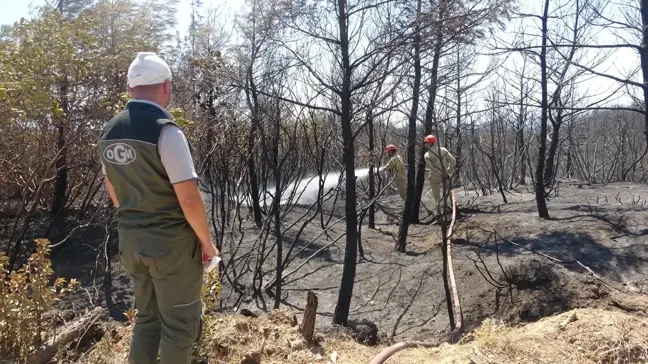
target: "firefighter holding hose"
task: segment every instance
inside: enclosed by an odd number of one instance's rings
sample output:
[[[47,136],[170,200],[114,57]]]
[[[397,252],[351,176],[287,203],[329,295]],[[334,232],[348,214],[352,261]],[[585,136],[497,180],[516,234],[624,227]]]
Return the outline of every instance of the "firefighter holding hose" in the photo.
[[[430,191],[434,199],[437,213],[441,213],[442,199],[441,200],[442,187],[445,196],[449,196],[449,181],[456,165],[456,159],[447,149],[439,145],[437,139],[434,135],[429,135],[425,137],[424,142],[428,149],[424,156],[429,176]],[[452,203],[448,198],[448,204]]]
[[[399,194],[404,201],[406,198],[406,190],[407,178],[406,169],[401,157],[398,153],[396,146],[391,144],[386,146],[385,152],[388,156],[390,158],[388,163],[384,166],[379,168],[379,173],[385,171],[394,178],[393,182],[395,184]]]

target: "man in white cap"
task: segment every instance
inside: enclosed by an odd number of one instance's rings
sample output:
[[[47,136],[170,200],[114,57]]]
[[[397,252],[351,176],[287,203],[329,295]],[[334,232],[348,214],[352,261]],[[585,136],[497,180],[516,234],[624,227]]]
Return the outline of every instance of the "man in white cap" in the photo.
[[[105,125],[100,137],[99,146],[106,187],[118,212],[119,252],[123,266],[132,277],[137,314],[132,336],[129,357],[129,364],[156,364],[160,352],[160,364],[187,364],[191,362],[192,346],[200,336],[202,307],[200,297],[203,263],[219,254],[210,237],[204,203],[197,184],[197,176],[187,140],[167,110],[170,100],[172,76],[168,65],[153,52],[138,53],[128,70],[128,89],[132,96],[125,109]]]

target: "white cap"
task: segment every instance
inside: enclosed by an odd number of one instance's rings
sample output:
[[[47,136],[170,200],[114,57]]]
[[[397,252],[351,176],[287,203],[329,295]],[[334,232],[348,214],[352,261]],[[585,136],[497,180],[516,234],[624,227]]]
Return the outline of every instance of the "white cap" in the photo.
[[[164,61],[153,52],[140,52],[131,64],[129,68],[127,77],[129,86],[132,87],[160,84],[172,79],[170,68]]]

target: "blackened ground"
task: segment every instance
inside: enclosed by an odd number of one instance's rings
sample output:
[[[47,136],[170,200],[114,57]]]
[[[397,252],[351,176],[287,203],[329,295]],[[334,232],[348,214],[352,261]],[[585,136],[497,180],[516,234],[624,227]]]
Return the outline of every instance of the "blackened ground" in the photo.
[[[471,191],[454,190],[461,209],[453,247],[454,268],[465,320],[469,329],[479,324],[484,317],[495,316],[513,322],[530,321],[575,307],[608,306],[611,302],[612,286],[622,290],[642,293],[648,291],[648,214],[643,198],[648,199],[648,186],[632,184],[614,184],[595,186],[583,186],[563,184],[548,202],[551,220],[544,221],[537,218],[533,193],[529,189],[507,193],[509,204],[503,204],[500,194],[476,197]],[[376,230],[367,229],[365,220],[362,230],[362,243],[367,258],[358,264],[350,320],[366,320],[376,324],[383,339],[428,338],[449,329],[441,273],[440,228],[424,218],[425,224],[411,226],[406,255],[395,252],[394,247],[402,204],[398,196],[387,196],[379,200]],[[318,254],[285,279],[281,300],[282,305],[299,313],[304,308],[306,291],[314,291],[319,299],[317,328],[324,329],[331,323],[340,284],[345,244],[343,238]],[[80,307],[92,300],[96,305],[103,302],[102,288],[94,258],[101,253],[95,239],[76,238],[52,254],[58,275],[77,277],[88,289],[69,301]],[[301,251],[285,270],[291,272],[317,251],[343,234],[344,222],[339,223],[317,238],[321,231],[319,215],[305,229],[296,246]],[[250,285],[252,274],[247,272],[238,281],[247,288],[243,297],[226,285],[222,296],[225,307],[237,306],[256,312],[272,307],[272,296],[254,297]],[[115,255],[112,296],[117,304],[115,315],[132,305],[128,277],[121,271]],[[260,233],[247,221],[237,258],[252,249]],[[334,206],[324,206],[332,222],[344,217],[342,200]],[[283,221],[284,230],[306,212],[308,207],[297,207]],[[293,242],[299,223],[283,235],[284,254]],[[271,256],[265,266],[264,283],[272,279],[275,258]],[[223,253],[226,262],[232,256],[233,248],[226,244]],[[556,258],[560,263],[531,252],[527,248]],[[237,272],[246,271],[242,259],[237,261]],[[578,264],[576,260],[591,269],[604,283]],[[238,242],[240,236],[236,231],[233,241]]]

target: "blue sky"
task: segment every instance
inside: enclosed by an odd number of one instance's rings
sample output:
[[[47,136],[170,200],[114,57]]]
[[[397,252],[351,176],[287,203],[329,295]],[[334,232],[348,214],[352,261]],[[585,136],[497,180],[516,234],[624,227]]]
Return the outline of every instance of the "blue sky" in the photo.
[[[34,7],[43,5],[46,0],[0,0],[0,24],[12,24],[17,21],[22,17],[29,18],[31,11]],[[634,51],[627,49],[616,50],[608,60],[598,67],[598,70],[622,77],[638,66],[638,58]],[[205,8],[219,7],[219,11],[234,12],[243,6],[245,0],[203,0]],[[186,31],[189,23],[190,8],[191,0],[179,0],[177,17],[178,21],[177,29],[182,33]],[[598,94],[607,90],[614,90],[617,86],[615,82],[599,77],[594,77],[587,82],[585,87],[590,89],[590,91]],[[540,13],[541,2],[536,0],[521,0],[521,6],[530,12]],[[607,38],[604,43],[613,43],[614,39]],[[624,98],[625,96],[618,95]]]
[[[29,11],[30,0],[0,0],[0,9],[2,9],[0,12],[0,24],[12,24],[16,21],[23,17],[28,17]],[[41,3],[39,0],[37,3]]]

